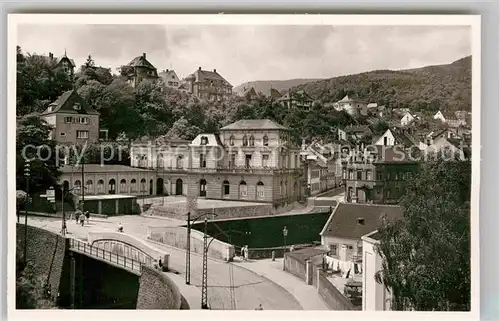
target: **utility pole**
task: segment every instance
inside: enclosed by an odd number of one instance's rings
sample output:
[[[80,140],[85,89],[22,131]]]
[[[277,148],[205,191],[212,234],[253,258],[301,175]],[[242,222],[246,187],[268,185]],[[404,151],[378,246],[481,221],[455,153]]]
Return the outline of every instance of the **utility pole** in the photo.
[[[29,195],[29,191],[30,171],[30,160],[26,159],[24,172],[26,179],[26,190],[27,198],[25,204],[25,211],[24,242],[24,265],[26,268],[27,262],[27,219],[28,213]]]
[[[186,279],[185,281],[188,286],[190,283],[190,241],[191,237],[190,236],[191,232],[190,219],[190,212],[188,212],[187,217],[187,231],[186,250],[186,272],[185,270]]]
[[[208,265],[207,258],[208,254],[207,233],[207,218],[205,218],[204,223],[204,229],[203,250],[203,262],[202,283],[202,292],[201,305],[201,309],[208,309],[207,287],[207,267],[208,269],[207,263]]]

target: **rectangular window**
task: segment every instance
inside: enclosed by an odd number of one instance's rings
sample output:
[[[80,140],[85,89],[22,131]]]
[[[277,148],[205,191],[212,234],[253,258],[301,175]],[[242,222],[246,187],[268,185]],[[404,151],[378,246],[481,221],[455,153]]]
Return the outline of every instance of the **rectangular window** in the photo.
[[[366,173],[366,180],[372,180],[372,172],[371,170],[367,170]]]
[[[236,155],[234,154],[230,154],[229,165],[230,169],[231,167],[235,167],[236,165]]]
[[[80,117],[79,119],[79,123],[82,124],[88,124],[88,118],[86,117]]]
[[[329,249],[330,253],[328,253],[332,256],[337,256],[338,254],[338,248],[337,244],[329,244]]]
[[[64,122],[67,123],[72,123],[73,121],[72,117],[70,116],[66,117],[64,117]]]
[[[199,155],[200,157],[199,156],[200,161],[200,168],[206,168],[206,159],[205,154],[201,154]]]
[[[349,170],[349,178],[350,180],[354,180],[354,171],[353,170]]]
[[[251,154],[246,154],[245,157],[245,167],[249,168],[251,166],[251,162],[252,156]]]
[[[363,171],[359,170],[357,172],[357,180],[362,180],[362,172]]]
[[[262,155],[262,166],[265,167],[269,166],[269,155]]]
[[[294,158],[294,164],[295,168],[298,168],[299,167],[298,160],[298,155],[295,155]]]
[[[60,136],[66,136],[66,133],[62,132],[61,131]]]
[[[89,135],[88,137],[89,132],[87,131],[77,130],[77,138],[82,139],[88,139]]]
[[[376,174],[377,180],[383,180],[383,173],[379,171],[377,171]]]

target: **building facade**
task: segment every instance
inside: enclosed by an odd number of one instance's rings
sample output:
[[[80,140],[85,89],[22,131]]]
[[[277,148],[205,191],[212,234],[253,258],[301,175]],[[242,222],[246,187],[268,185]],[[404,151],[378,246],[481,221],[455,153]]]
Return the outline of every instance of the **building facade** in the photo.
[[[277,101],[281,103],[284,107],[289,109],[296,108],[306,111],[309,111],[312,107],[313,103],[313,99],[303,90],[298,90],[300,91],[292,92],[290,91],[278,99]]]
[[[211,101],[222,101],[228,99],[232,94],[232,85],[219,74],[215,69],[212,71],[202,70],[200,66],[196,71],[185,78],[186,84],[190,93],[201,99]]]
[[[335,109],[339,111],[343,110],[345,111],[352,116],[364,115],[365,117],[367,114],[367,103],[358,99],[356,99],[350,98],[347,94],[344,98],[339,101],[335,103]]]
[[[393,204],[398,203],[399,199],[404,195],[405,189],[405,180],[418,170],[419,166],[419,162],[411,160],[400,146],[372,146],[374,147],[361,150],[353,150],[348,158],[343,161],[343,180],[345,191],[345,201],[348,203],[360,203]]]
[[[166,69],[168,70],[163,71],[158,74],[158,76],[166,87],[178,89],[180,87],[181,83],[181,82],[176,73],[174,70],[170,70]]]
[[[99,124],[100,114],[92,108],[77,94],[76,90],[71,90],[62,94],[55,102],[51,103],[41,116],[52,128],[50,135],[51,138],[61,144],[72,144],[79,145],[88,142],[90,143],[99,141],[100,126]]]
[[[161,146],[157,144],[134,144],[131,149],[131,166],[153,169],[166,185],[166,192],[170,194],[203,197],[208,199],[235,200],[270,203],[279,206],[301,200],[304,194],[303,170],[300,157],[300,149],[291,143],[290,130],[269,120],[242,120],[219,129],[221,134],[200,134],[191,142],[182,141],[175,144],[168,142]]]
[[[135,58],[128,64],[121,67],[121,72],[122,76],[126,77],[128,83],[135,87],[143,80],[158,80],[158,75],[157,70],[146,58],[146,53],[143,53],[142,55]]]
[[[362,268],[364,272],[363,275],[362,311],[391,311],[391,293],[384,285],[377,282],[374,275],[378,272],[382,270],[382,258],[375,249],[379,243],[379,236],[376,230],[361,237],[362,241]]]

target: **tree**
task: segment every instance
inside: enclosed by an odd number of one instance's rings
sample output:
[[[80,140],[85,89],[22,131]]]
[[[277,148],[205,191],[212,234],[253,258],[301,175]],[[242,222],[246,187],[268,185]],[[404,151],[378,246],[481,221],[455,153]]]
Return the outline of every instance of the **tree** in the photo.
[[[51,60],[43,56],[27,54],[20,57],[22,54],[18,47],[17,72],[16,114],[21,116],[29,114],[33,112],[42,112],[48,103],[54,101],[63,93],[68,90],[72,89],[73,85],[72,79],[62,68],[57,66],[55,60]]]
[[[26,192],[21,190],[17,190],[16,193],[16,213],[18,223],[19,221],[19,216],[21,208],[25,205],[28,199],[27,193]]]
[[[203,131],[200,128],[189,124],[186,118],[182,117],[174,123],[172,127],[166,135],[166,139],[178,138],[182,139],[191,140],[195,138],[199,134]]]
[[[26,179],[24,175],[26,160],[30,158],[30,193],[45,191],[47,189],[52,186],[56,186],[61,173],[58,169],[57,159],[56,155],[57,151],[55,141],[48,139],[52,129],[46,122],[36,115],[26,116],[20,120],[17,127],[16,146],[18,152],[16,156],[16,170],[17,184],[16,188],[20,190],[26,190]]]
[[[87,59],[85,63],[84,62],[84,66],[87,68],[90,68],[95,66],[95,64],[94,60],[93,60],[91,55],[89,54]]]
[[[392,292],[392,310],[444,311],[454,310],[465,311],[470,310],[470,203],[471,165],[470,161],[447,161],[439,159],[423,164],[419,173],[407,181],[406,193],[400,204],[404,209],[404,217],[400,220],[392,222],[385,222],[379,230],[380,240],[378,251],[382,258],[382,270],[376,275],[376,279],[387,287]]]

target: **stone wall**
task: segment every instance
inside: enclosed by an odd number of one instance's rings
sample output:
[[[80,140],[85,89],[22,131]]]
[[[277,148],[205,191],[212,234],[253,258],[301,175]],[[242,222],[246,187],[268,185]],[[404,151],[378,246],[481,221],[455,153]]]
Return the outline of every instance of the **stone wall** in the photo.
[[[147,266],[143,266],[140,282],[136,309],[152,310],[165,309],[181,309],[182,297],[178,287],[166,274]]]
[[[60,288],[61,278],[65,257],[66,250],[69,245],[64,237],[39,228],[34,227],[27,225],[27,261],[35,264],[35,273],[43,277],[50,286],[53,299],[55,299]],[[23,259],[25,241],[24,224],[18,223],[16,227],[16,251],[21,251],[15,255]]]
[[[218,208],[216,209],[217,219],[248,217],[262,216],[275,214],[271,204],[266,205],[242,206]],[[152,206],[146,214],[172,218],[182,220],[187,220],[186,211],[186,203],[180,203],[178,204],[170,204],[167,206],[156,205]],[[201,214],[202,210],[210,213],[211,209],[200,209],[197,211]]]
[[[305,262],[301,261],[298,260],[286,254],[285,259],[285,271],[296,276],[302,280],[302,281],[306,282],[306,266]]]
[[[186,249],[187,239],[187,228],[183,227],[155,227],[149,226],[148,228],[147,235],[148,239],[182,249]],[[235,255],[235,251],[234,246],[220,241],[215,238],[211,243],[208,253],[208,257],[220,260],[229,261],[233,259]],[[192,253],[203,254],[203,233],[197,230],[191,229],[191,241],[190,248]],[[209,237],[208,242],[212,241]]]
[[[317,277],[317,289],[320,296],[330,309],[335,310],[356,310],[355,308],[347,298],[329,281],[324,273],[319,268],[315,277]]]

